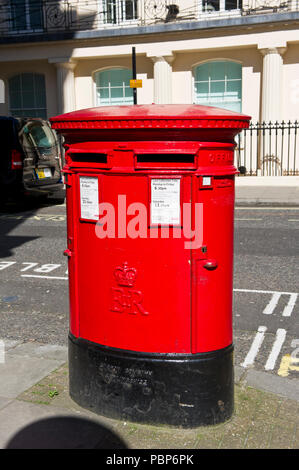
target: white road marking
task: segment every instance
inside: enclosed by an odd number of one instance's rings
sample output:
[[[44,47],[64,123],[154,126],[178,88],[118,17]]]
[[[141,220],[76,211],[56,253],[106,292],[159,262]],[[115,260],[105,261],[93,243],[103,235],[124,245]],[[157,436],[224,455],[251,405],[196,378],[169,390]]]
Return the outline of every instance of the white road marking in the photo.
[[[277,359],[280,353],[281,349],[286,337],[286,330],[282,329],[278,329],[276,333],[276,338],[274,343],[272,349],[265,366],[265,370],[273,370],[275,366],[276,362]]]
[[[286,295],[290,296],[289,302],[286,306],[283,311],[282,316],[286,317],[290,317],[292,313],[296,303],[298,297],[298,293],[285,292],[271,291],[256,290],[240,289],[234,289],[235,292],[245,292],[252,293],[250,292],[257,293],[268,294],[272,294],[272,297],[270,301],[267,305],[263,312],[265,314],[272,314],[277,305],[278,302],[281,295]]]
[[[24,275],[24,274],[20,276],[22,277],[31,278],[52,279],[65,280],[68,280],[68,277],[51,276],[39,275]]]
[[[263,312],[263,314],[267,314],[268,315],[272,314],[277,305],[279,300],[281,296],[281,293],[275,292],[277,293],[272,294],[272,297],[270,301],[267,305]]]
[[[248,210],[246,211],[253,210],[260,210],[264,211],[271,210],[277,210],[281,211],[292,210],[299,210],[299,207],[293,206],[295,207],[256,207],[236,206],[235,209],[238,210]]]
[[[278,293],[282,295],[291,295],[295,294],[298,295],[297,293],[291,292],[283,292],[268,290],[262,290],[244,289],[232,289],[236,292],[260,293],[269,294],[273,294]]]
[[[253,364],[264,339],[265,333],[267,331],[267,327],[263,326],[260,326],[249,351],[244,361],[241,365],[245,368]]]
[[[52,221],[58,221],[58,222],[67,220],[66,219],[66,215],[56,214],[42,214],[28,215],[24,214],[20,215],[10,214],[0,214],[0,219],[6,219],[27,220],[34,220],[41,221],[39,220]]]
[[[10,261],[12,262],[5,261],[1,261],[0,264],[0,271],[1,271],[11,266],[17,262],[15,261]]]
[[[288,219],[288,221],[293,222],[299,222],[299,219]]]
[[[235,218],[235,220],[242,221],[260,221],[264,219],[260,218]]]
[[[38,263],[22,262],[23,265],[29,265],[25,267],[26,268],[20,270],[20,272],[23,272],[28,270],[38,265]]]
[[[290,317],[295,306],[296,301],[298,297],[298,294],[294,294],[296,293],[292,294],[291,293],[289,301],[282,314],[282,316],[289,317]]]
[[[45,264],[40,267],[33,270],[35,271],[33,272],[48,273],[60,267],[62,265],[60,264]]]

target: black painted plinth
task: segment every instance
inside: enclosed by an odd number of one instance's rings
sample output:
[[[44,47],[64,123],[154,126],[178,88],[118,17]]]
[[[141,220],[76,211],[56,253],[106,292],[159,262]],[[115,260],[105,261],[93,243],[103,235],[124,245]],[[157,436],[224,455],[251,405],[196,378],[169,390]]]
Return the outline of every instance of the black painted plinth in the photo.
[[[101,415],[112,418],[150,424],[163,424],[187,428],[224,422],[232,416],[234,404],[233,345],[220,350],[207,353],[193,354],[153,354],[120,350],[103,346],[69,335],[69,356],[70,394],[73,400],[81,406]]]

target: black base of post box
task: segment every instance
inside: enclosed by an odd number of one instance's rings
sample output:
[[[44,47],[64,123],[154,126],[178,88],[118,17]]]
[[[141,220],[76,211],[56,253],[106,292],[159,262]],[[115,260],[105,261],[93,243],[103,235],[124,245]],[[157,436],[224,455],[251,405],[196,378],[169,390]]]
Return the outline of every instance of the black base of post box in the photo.
[[[101,415],[112,418],[147,424],[163,424],[188,428],[204,425],[211,425],[223,422],[230,418],[233,412],[234,400],[233,346],[207,353],[193,354],[154,354],[120,350],[100,345],[69,335],[70,397],[81,406]]]

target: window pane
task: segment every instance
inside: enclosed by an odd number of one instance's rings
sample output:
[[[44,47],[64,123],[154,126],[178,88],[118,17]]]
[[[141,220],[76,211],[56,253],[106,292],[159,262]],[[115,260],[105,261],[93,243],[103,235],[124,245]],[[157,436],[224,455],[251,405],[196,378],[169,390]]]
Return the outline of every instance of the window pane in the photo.
[[[208,62],[197,67],[195,73],[195,80],[198,81],[208,81],[210,76],[209,65],[210,65]]]
[[[206,82],[195,83],[195,91],[197,100],[200,100],[203,104],[203,102],[208,100],[209,96],[209,84],[210,83]]]
[[[217,82],[211,82],[211,87],[210,98],[211,102],[216,103],[216,104],[222,102],[224,98],[225,84],[225,82],[224,81],[221,81]]]
[[[45,83],[45,79],[44,75],[39,74],[35,74],[34,78],[35,96],[36,103],[36,107],[41,108],[46,108],[46,102]]]
[[[26,73],[21,75],[21,85],[23,93],[24,91],[33,93],[34,89],[34,79],[33,74],[30,74]]]
[[[111,88],[111,99],[114,100],[118,100],[122,98],[124,96],[123,89],[122,87],[118,87],[116,88]]]
[[[221,103],[221,107],[220,105],[218,106],[228,110],[241,113],[241,102],[228,102],[230,101]]]
[[[30,92],[23,91],[22,97],[23,101],[23,107],[26,108],[31,108],[34,104],[35,106],[34,99],[34,95]]]
[[[96,80],[97,86],[104,87],[108,87],[111,80],[110,73],[110,71],[102,71],[104,72],[100,72],[96,73]]]
[[[21,95],[20,91],[16,91],[18,92],[10,92],[10,107],[13,108],[21,108],[22,106],[22,102]]]
[[[116,4],[115,0],[105,0],[107,1],[103,2],[105,16],[106,18],[106,22],[109,23],[116,23]]]
[[[97,98],[97,105],[114,105],[133,104],[133,92],[129,86],[129,82],[132,77],[132,73],[131,70],[118,68],[95,73],[95,77],[97,92],[96,94]]]
[[[211,62],[210,65],[210,76],[211,80],[223,80],[225,76],[226,63],[221,61],[216,61],[218,62]]]
[[[11,4],[11,13],[12,25],[12,29],[21,30],[25,30],[26,28],[26,5],[25,0],[14,0]]]
[[[30,134],[31,138],[34,143],[35,147],[41,147],[50,148],[55,145],[55,142],[54,137],[50,129],[47,127],[38,123],[37,124],[31,125],[29,129],[28,126],[25,132],[26,134]]]
[[[125,97],[129,99],[133,99],[133,89],[128,87],[126,87],[125,90]]]
[[[21,75],[17,75],[9,79],[9,87],[11,91],[20,91],[21,87]]]
[[[135,0],[129,0],[125,1],[125,19],[128,20],[136,19],[137,17],[137,1]]]
[[[35,74],[25,73],[11,78],[9,81],[9,91],[10,111],[12,115],[22,116],[41,117],[46,118],[47,113],[46,110],[46,100],[45,79],[43,75],[39,74]]]
[[[235,63],[236,62],[231,62],[226,64],[226,70],[225,70],[227,78],[230,79],[241,79],[242,71],[242,69],[241,64]]]
[[[29,0],[29,7],[30,27],[33,29],[41,29],[43,25],[42,7],[42,3],[41,0]]]
[[[109,88],[99,88],[98,91],[99,97],[102,99],[109,99]]]
[[[241,81],[229,81],[227,84],[227,95],[228,95],[235,98],[236,99],[241,99]]]
[[[235,111],[241,112],[242,90],[242,69],[241,65],[234,62],[224,61],[214,61],[198,66],[195,72],[195,103],[221,107]],[[204,82],[200,81],[203,76],[207,80]]]
[[[208,12],[219,11],[220,9],[220,0],[203,0],[203,11]]]
[[[242,8],[242,0],[225,0],[225,8],[226,10],[230,10]]]
[[[128,86],[129,85],[129,81],[132,77],[132,73],[130,70],[122,69],[116,69],[113,73],[111,77],[113,84],[113,86],[123,86],[123,83]]]

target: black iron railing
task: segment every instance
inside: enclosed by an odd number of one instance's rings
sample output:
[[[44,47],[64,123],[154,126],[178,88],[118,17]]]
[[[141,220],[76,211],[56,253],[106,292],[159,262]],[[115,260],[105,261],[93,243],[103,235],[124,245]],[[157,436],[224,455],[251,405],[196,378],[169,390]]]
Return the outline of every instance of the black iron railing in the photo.
[[[282,121],[273,123],[269,122],[256,123],[250,125],[249,129],[245,130],[238,136],[236,154],[236,165],[240,170],[241,174],[252,175],[278,176],[299,175],[299,148],[297,136],[299,132],[299,121],[289,122]]]
[[[260,13],[275,13],[298,10],[298,0],[160,0],[9,0],[0,0],[0,37],[16,35],[37,34],[43,32],[72,32],[99,29],[115,25],[120,27],[134,25],[148,25],[160,23],[178,22],[194,20],[224,18],[248,15],[256,15]]]

